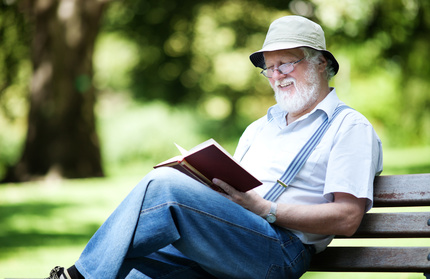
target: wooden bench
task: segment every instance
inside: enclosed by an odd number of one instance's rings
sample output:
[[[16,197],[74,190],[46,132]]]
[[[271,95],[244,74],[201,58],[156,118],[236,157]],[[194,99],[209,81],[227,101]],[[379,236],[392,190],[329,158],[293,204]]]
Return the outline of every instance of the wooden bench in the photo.
[[[430,209],[426,209],[422,212],[404,212],[407,210],[400,210],[396,212],[397,208],[404,207],[430,206],[430,174],[415,174],[413,175],[397,175],[376,177],[374,185],[374,207],[388,207],[395,208],[394,212],[372,213],[367,213],[353,238],[430,238]],[[329,246],[325,251],[316,255],[312,262],[310,271],[327,272],[393,272],[424,273],[425,278],[430,279],[430,246],[414,247],[335,247]]]

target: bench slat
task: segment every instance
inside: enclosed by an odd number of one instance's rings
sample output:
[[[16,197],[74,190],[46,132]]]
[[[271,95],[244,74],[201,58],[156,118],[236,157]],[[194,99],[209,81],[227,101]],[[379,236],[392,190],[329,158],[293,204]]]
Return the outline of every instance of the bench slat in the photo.
[[[314,256],[311,266],[310,271],[325,271],[348,272],[430,272],[430,261],[427,259],[430,252],[430,247],[328,247],[325,251]]]
[[[375,178],[374,187],[374,206],[377,207],[406,206],[426,206],[430,205],[430,174],[410,174],[408,175],[397,175],[379,176]]]
[[[430,227],[428,223],[430,218],[430,212],[407,212],[403,213],[369,213],[365,215],[359,228],[353,237],[358,238],[376,238],[380,237],[389,238],[403,238],[426,237],[430,237]]]
[[[409,272],[430,273],[430,247],[375,247],[329,247],[324,251],[314,256],[311,265],[310,271],[347,272]],[[425,212],[369,213],[365,215],[359,228],[353,238],[415,238],[430,237],[430,211]],[[375,178],[374,189],[374,207],[397,207],[430,206],[430,174],[415,174],[411,175],[379,176]]]

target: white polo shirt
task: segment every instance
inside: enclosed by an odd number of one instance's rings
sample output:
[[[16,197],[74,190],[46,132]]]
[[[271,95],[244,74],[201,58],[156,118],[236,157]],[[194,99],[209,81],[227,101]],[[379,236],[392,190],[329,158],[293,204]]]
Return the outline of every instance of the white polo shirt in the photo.
[[[379,175],[382,170],[382,149],[381,142],[368,120],[358,112],[352,109],[345,109],[336,118],[320,142],[289,186],[278,199],[276,203],[303,204],[319,204],[333,202],[333,193],[338,192],[348,193],[360,198],[367,198],[366,211],[372,207],[373,199],[373,182],[375,175]],[[269,109],[267,115],[251,124],[245,131],[240,140],[234,157],[251,173],[264,183],[254,190],[263,197],[282,175],[295,156],[324,120],[326,116],[331,117],[336,107],[343,104],[338,98],[334,88],[328,95],[314,110],[287,126],[286,121],[286,112],[282,110],[276,105]],[[298,236],[304,244],[314,244],[317,252],[324,250],[334,236],[319,235],[290,230]]]

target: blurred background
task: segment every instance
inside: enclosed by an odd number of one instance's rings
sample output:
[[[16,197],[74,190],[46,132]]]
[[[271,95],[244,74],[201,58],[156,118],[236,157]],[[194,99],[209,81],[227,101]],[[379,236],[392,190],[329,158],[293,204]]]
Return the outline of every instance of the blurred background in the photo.
[[[71,266],[90,237],[138,180],[157,163],[178,154],[174,142],[187,149],[209,138],[214,138],[232,153],[243,130],[249,124],[266,113],[267,108],[275,103],[272,91],[267,81],[249,61],[249,54],[261,48],[269,25],[274,19],[291,14],[303,15],[319,23],[326,32],[327,47],[340,62],[340,70],[331,83],[342,100],[365,115],[374,126],[384,145],[384,174],[430,173],[430,35],[430,2],[426,0],[294,0],[290,1],[236,0],[191,1],[157,0],[0,0],[0,277],[44,277],[55,264]],[[376,278],[374,274],[326,275],[311,273],[306,278]],[[385,274],[386,278],[421,278],[422,275],[400,274]],[[399,244],[393,240],[386,245]]]

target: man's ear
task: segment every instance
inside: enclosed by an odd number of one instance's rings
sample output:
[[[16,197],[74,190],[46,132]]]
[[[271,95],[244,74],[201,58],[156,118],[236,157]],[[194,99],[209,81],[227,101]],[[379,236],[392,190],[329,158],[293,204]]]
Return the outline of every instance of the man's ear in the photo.
[[[325,71],[326,68],[328,63],[327,60],[324,55],[320,55],[319,58],[318,70],[321,72]]]

